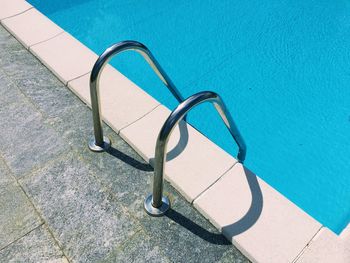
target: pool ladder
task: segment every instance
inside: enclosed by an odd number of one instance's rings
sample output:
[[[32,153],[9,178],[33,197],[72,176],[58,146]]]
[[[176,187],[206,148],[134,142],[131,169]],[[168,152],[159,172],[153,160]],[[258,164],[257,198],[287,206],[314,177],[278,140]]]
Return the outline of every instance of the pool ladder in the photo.
[[[178,101],[180,104],[184,99],[180,93],[160,65],[146,46],[139,42],[135,41],[123,41],[113,45],[105,50],[98,58],[93,67],[90,77],[90,88],[91,104],[93,116],[94,136],[89,143],[90,150],[97,152],[104,151],[110,147],[110,141],[108,137],[103,136],[99,95],[99,82],[101,74],[104,68],[111,59],[114,56],[126,51],[135,51],[141,54],[155,72],[157,75]]]
[[[89,148],[93,151],[99,152],[107,150],[110,146],[110,141],[107,137],[103,136],[102,124],[100,111],[99,90],[99,79],[102,71],[105,66],[112,57],[122,52],[129,50],[136,51],[142,55],[158,76],[178,101],[179,105],[173,110],[163,125],[159,133],[156,144],[155,153],[154,169],[153,192],[145,199],[144,206],[146,212],[152,216],[162,216],[170,207],[170,200],[165,196],[163,196],[163,182],[167,148],[167,144],[172,133],[175,127],[187,114],[191,110],[197,106],[205,102],[211,102],[215,107],[237,145],[238,145],[238,151],[237,158],[240,163],[244,162],[246,155],[246,145],[225,104],[221,98],[217,93],[209,91],[200,92],[193,95],[186,99],[184,99],[160,65],[146,46],[136,41],[124,41],[113,45],[104,51],[97,60],[93,67],[90,77],[90,90],[94,129],[94,137],[89,143]]]

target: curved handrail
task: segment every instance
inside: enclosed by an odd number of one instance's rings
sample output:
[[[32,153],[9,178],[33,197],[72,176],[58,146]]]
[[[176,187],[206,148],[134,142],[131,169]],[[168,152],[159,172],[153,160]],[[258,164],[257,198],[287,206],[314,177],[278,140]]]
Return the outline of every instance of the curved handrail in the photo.
[[[168,199],[162,195],[163,191],[163,176],[166,157],[167,144],[170,136],[174,128],[187,113],[196,106],[205,102],[212,102],[219,113],[229,131],[239,148],[237,158],[240,163],[244,162],[246,154],[246,145],[238,129],[220,96],[216,93],[209,91],[203,91],[191,96],[181,103],[177,107],[170,115],[165,122],[160,131],[157,140],[155,151],[154,174],[153,189],[153,193],[146,198],[145,203],[145,208],[147,213],[154,216],[161,216],[169,209],[170,203]]]
[[[180,103],[184,100],[184,99],[171,80],[154,57],[147,47],[141,43],[136,41],[123,41],[113,45],[105,50],[99,57],[95,63],[92,70],[90,77],[90,89],[91,103],[93,115],[94,131],[94,137],[89,144],[89,148],[94,151],[102,151],[109,147],[110,143],[107,137],[104,138],[103,134],[100,110],[99,91],[99,81],[101,73],[104,68],[111,58],[116,55],[125,51],[132,50],[140,53],[152,68],[161,80]]]

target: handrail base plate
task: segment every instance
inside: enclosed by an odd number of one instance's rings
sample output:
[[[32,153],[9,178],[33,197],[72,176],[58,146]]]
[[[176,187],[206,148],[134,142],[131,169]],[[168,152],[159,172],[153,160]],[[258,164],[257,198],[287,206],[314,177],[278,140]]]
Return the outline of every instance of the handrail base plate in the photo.
[[[103,142],[104,140],[103,146],[100,146],[96,145],[95,138],[93,138],[89,141],[88,146],[91,151],[96,152],[102,152],[108,150],[111,146],[111,142],[109,138],[105,136],[103,136]]]
[[[162,204],[161,206],[157,208],[152,205],[153,197],[153,195],[151,194],[145,199],[144,204],[144,208],[147,214],[151,216],[158,217],[162,216],[168,211],[170,207],[170,203],[169,199],[165,196],[162,197]]]

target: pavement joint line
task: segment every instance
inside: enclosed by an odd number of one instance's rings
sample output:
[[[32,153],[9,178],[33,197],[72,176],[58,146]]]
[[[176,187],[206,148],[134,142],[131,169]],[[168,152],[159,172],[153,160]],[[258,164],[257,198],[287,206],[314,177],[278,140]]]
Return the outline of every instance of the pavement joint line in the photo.
[[[29,231],[18,238],[14,240],[8,244],[3,247],[0,248],[0,252],[7,248],[13,244],[20,240],[24,237],[28,235],[34,231],[35,230],[41,227],[46,223],[42,222],[39,225],[30,230]]]
[[[71,82],[87,75],[91,73],[91,69],[90,71],[81,75],[77,77],[73,78],[72,79],[67,81],[67,84],[65,84],[66,87],[73,92],[75,96],[76,96],[81,100],[79,97],[80,96],[75,95],[75,94],[68,86],[70,82],[71,84]],[[61,82],[64,84],[62,81]]]
[[[19,13],[3,18],[0,20],[2,26],[5,28],[4,24],[3,26],[3,21],[7,19],[12,18],[16,16],[20,15],[34,8],[32,5],[31,7],[30,7],[27,9]]]
[[[295,258],[296,259],[293,259],[292,263],[296,263],[300,259],[307,249],[311,244],[315,238],[320,232],[324,227],[325,226],[321,226],[318,231],[314,234],[306,245]]]
[[[55,38],[60,35],[64,33],[66,31],[61,30],[63,31],[45,40],[40,41],[36,43],[32,44],[26,48],[29,52],[30,51],[31,54],[33,54],[31,50],[32,47],[39,44],[43,43]]]
[[[125,129],[135,123],[147,116],[154,111],[159,107],[162,105],[160,103],[147,112],[140,117],[130,123],[123,127],[119,129],[118,134],[117,132],[118,136],[122,130]]]
[[[66,87],[68,87],[69,90],[71,90],[68,86],[70,82],[71,82],[78,79],[91,73],[91,70],[86,73],[82,74],[67,81],[67,83],[64,83],[61,81]],[[77,95],[76,96],[80,99]]]
[[[193,206],[194,202],[199,198],[208,190],[215,184],[224,176],[238,163],[240,162],[236,161],[235,161],[233,165],[228,168],[227,170],[223,172],[223,174],[219,176],[216,180],[207,187],[200,193],[191,201],[191,205]]]

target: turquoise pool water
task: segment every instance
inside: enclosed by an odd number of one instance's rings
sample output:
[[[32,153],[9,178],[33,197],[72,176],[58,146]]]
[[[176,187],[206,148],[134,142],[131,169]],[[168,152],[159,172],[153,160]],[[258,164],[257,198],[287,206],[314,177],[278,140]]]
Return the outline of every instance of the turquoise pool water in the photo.
[[[130,39],[142,42],[148,46],[182,93],[187,96],[202,90],[213,90],[222,95],[248,146],[246,165],[271,185],[312,216],[335,232],[340,233],[350,220],[350,1],[346,0],[269,0],[175,1],[129,0],[72,0],[30,0],[34,6],[97,53],[101,53],[108,46],[118,41]],[[173,108],[177,103],[140,57],[128,52],[113,60],[112,64],[141,87],[168,107]],[[189,119],[192,124],[227,151],[235,155],[237,149],[215,111],[207,104],[192,112]]]

